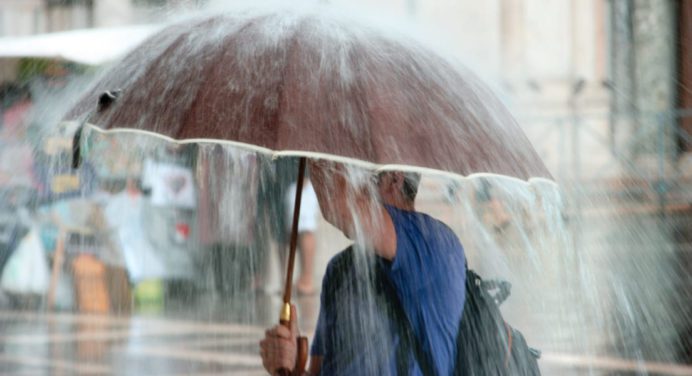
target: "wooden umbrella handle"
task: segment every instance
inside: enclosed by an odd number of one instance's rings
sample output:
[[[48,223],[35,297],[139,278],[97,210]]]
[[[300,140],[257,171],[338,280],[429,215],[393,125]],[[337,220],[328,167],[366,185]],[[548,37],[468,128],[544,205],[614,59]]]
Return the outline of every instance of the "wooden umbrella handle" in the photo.
[[[308,340],[306,336],[298,336],[297,339],[297,353],[296,366],[294,370],[294,376],[303,376],[306,367],[308,356]]]
[[[290,329],[292,320],[297,320],[297,317],[291,317],[291,296],[292,284],[298,233],[298,226],[304,179],[306,164],[306,157],[301,157],[299,161],[299,167],[294,206],[292,226],[289,250],[289,254],[283,299],[283,304],[280,315],[280,324]],[[305,366],[307,361],[308,345],[307,337],[297,337],[297,352],[295,368],[292,371],[287,369],[280,369],[277,371],[279,376],[302,376],[305,370]]]
[[[292,371],[285,368],[280,369],[276,372],[280,376],[302,376],[304,375],[307,362],[308,346],[308,340],[306,336],[301,336],[297,338],[297,353],[295,367]]]

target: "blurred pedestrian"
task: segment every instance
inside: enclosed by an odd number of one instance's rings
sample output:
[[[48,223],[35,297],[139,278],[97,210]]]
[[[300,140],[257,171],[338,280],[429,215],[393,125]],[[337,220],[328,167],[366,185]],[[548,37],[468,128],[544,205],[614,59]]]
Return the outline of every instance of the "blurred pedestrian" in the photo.
[[[308,177],[306,177],[303,184],[300,212],[299,214],[297,246],[301,256],[300,275],[296,284],[296,290],[299,295],[312,295],[316,292],[313,282],[314,263],[316,248],[316,234],[318,223],[318,217],[320,216],[319,205],[315,191]],[[293,183],[286,192],[285,201],[286,224],[289,226],[286,233],[290,233],[290,228],[293,218],[293,213],[297,184]],[[282,257],[282,271],[285,270],[287,248],[280,250]]]

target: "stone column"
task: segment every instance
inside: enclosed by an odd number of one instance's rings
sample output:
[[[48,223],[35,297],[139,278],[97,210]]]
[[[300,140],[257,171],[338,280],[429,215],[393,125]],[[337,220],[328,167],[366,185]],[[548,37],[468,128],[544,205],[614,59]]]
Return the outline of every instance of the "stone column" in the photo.
[[[633,119],[628,117],[637,112],[637,105],[636,78],[634,74],[634,66],[635,62],[633,30],[633,3],[628,0],[610,0],[610,38],[609,42],[610,60],[610,86],[612,91],[611,100],[611,140],[613,152],[619,158],[631,160],[630,150],[626,146],[630,138],[636,131]],[[629,167],[624,163],[625,170]]]
[[[610,41],[612,98],[611,110],[614,114],[611,120],[614,152],[619,154],[624,172],[631,177],[646,176],[669,170],[674,153],[674,119],[665,115],[675,107],[675,79],[676,75],[675,56],[676,51],[675,40],[676,21],[675,16],[675,2],[671,0],[610,0],[611,37]]]
[[[634,74],[637,78],[636,84],[637,96],[637,106],[640,112],[647,113],[659,113],[674,110],[676,103],[675,87],[676,73],[676,51],[675,36],[676,28],[675,3],[671,0],[636,0],[633,17],[635,58]],[[673,157],[673,118],[652,118],[647,116],[640,122],[639,127],[645,127],[641,141],[637,147],[641,153],[650,154],[655,154],[663,152],[668,160]],[[661,150],[660,127],[664,121],[666,125],[664,136],[665,150]]]

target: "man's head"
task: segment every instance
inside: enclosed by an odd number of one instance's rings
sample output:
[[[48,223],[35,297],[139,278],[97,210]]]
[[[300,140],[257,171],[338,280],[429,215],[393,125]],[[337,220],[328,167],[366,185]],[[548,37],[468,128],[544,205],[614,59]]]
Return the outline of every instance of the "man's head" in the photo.
[[[377,185],[378,191],[382,200],[385,204],[391,205],[408,210],[413,210],[413,206],[418,189],[421,177],[419,173],[394,171],[386,171],[377,174]]]
[[[353,225],[353,209],[357,211],[361,209],[363,213],[372,213],[372,205],[378,201],[388,205],[394,206],[406,210],[414,210],[413,204],[420,180],[420,174],[395,171],[383,172],[377,175],[376,187],[379,195],[379,200],[373,196],[372,187],[367,184],[359,184],[350,179],[344,166],[333,162],[314,160],[309,160],[312,183],[324,218],[330,223],[341,230],[350,238],[354,234]]]

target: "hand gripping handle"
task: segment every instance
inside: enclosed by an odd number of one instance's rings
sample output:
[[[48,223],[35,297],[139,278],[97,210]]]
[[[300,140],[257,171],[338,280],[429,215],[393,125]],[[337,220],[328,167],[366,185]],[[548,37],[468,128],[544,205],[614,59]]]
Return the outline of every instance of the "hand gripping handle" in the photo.
[[[303,376],[304,374],[307,361],[308,349],[308,340],[306,336],[297,337],[297,351],[295,367],[292,371],[285,368],[280,369],[276,372],[280,376]]]
[[[295,365],[293,371],[283,368],[276,371],[279,376],[302,376],[304,374],[308,356],[308,339],[304,336],[300,336],[296,338],[297,351]],[[285,303],[281,315],[280,324],[290,329],[292,320],[297,320],[297,317],[291,317],[290,303]]]

